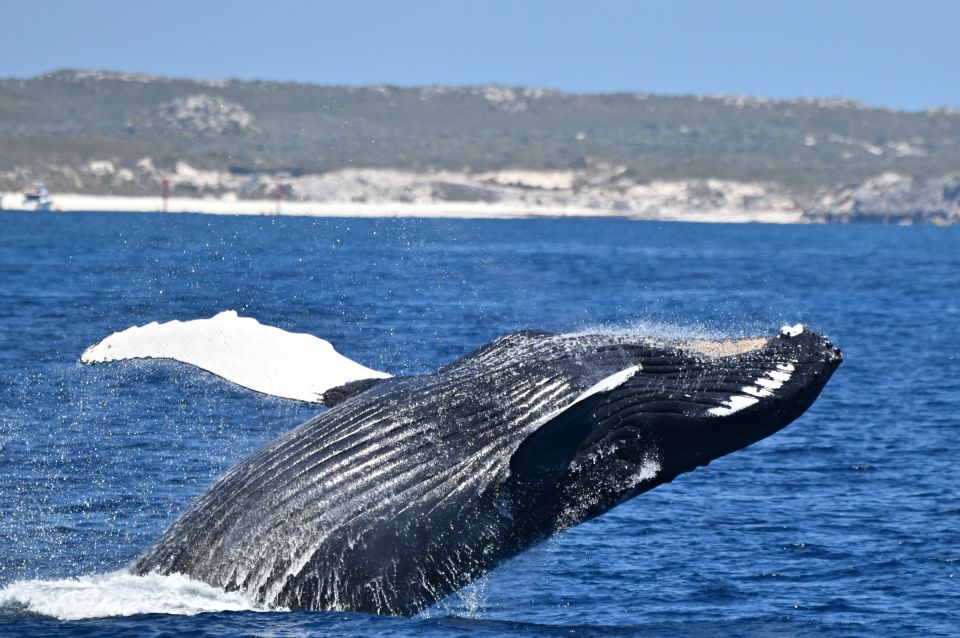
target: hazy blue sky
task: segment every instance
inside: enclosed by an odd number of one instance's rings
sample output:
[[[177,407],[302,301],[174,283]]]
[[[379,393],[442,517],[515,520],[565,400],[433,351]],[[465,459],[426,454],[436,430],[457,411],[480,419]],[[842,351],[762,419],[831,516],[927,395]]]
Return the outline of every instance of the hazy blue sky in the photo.
[[[387,83],[400,85],[493,83],[533,85],[581,92],[636,91],[675,93],[734,93],[775,96],[847,96],[883,106],[912,109],[941,105],[960,106],[960,1],[821,0],[660,1],[511,1],[456,2],[452,0],[316,2],[219,0],[101,1],[0,0],[0,17],[5,26],[0,43],[0,77],[22,77],[60,68],[94,68],[207,78],[256,78],[343,84]]]

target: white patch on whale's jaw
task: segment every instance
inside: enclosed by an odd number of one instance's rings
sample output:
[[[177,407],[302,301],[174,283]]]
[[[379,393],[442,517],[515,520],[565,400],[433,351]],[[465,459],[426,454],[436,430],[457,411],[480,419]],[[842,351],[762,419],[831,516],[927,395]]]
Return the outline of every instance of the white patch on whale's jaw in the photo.
[[[84,351],[80,359],[82,363],[91,364],[133,359],[171,359],[200,368],[246,388],[269,395],[312,403],[322,403],[326,391],[353,381],[376,378],[389,378],[390,374],[368,368],[338,353],[329,342],[309,334],[293,333],[261,324],[256,319],[241,317],[234,311],[228,310],[209,318],[182,322],[176,320],[161,324],[155,322],[114,333]]]
[[[736,394],[723,401],[723,405],[708,409],[708,415],[721,417],[730,415],[757,404],[762,399],[774,396],[776,390],[780,389],[791,378],[795,368],[794,363],[777,364],[776,369],[767,371],[761,376],[755,379],[753,384],[744,386],[740,389],[741,394]]]

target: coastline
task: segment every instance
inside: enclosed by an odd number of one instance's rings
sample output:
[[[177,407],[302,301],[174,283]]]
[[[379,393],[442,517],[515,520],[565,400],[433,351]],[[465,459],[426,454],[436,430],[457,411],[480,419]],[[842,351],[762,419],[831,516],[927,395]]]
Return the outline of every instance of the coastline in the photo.
[[[797,224],[814,222],[800,211],[762,210],[663,208],[655,211],[631,211],[547,204],[468,202],[339,202],[308,200],[284,200],[278,209],[275,200],[202,197],[170,197],[167,203],[167,214],[182,213],[228,215],[374,218],[381,217],[438,218],[518,219],[542,217],[612,217],[637,220],[706,223],[752,223]],[[162,201],[160,197],[96,195],[65,193],[53,196],[52,212],[117,212],[162,213]],[[34,212],[21,206],[22,194],[14,192],[3,193],[3,212]],[[17,202],[15,207],[7,202]]]

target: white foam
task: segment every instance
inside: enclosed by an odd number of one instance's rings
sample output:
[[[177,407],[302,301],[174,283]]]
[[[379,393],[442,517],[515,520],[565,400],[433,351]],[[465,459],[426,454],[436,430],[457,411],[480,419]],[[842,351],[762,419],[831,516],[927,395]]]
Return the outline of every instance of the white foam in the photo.
[[[632,488],[643,482],[655,479],[662,469],[661,463],[654,458],[646,457],[633,474],[629,477],[627,487]]]
[[[64,620],[73,620],[154,613],[184,615],[191,615],[206,612],[259,610],[255,604],[240,593],[230,593],[181,575],[167,575],[151,574],[139,576],[119,571],[107,574],[81,577],[75,579],[18,581],[0,589],[0,610],[14,608]]]
[[[172,359],[198,367],[244,387],[270,395],[319,404],[325,391],[352,381],[373,378],[388,378],[389,374],[368,368],[337,353],[329,342],[308,334],[288,332],[258,323],[257,319],[240,317],[233,310],[222,312],[211,318],[183,322],[173,321],[162,324],[156,322],[114,333],[87,349],[81,356],[81,362],[89,364],[131,359],[152,358]]]

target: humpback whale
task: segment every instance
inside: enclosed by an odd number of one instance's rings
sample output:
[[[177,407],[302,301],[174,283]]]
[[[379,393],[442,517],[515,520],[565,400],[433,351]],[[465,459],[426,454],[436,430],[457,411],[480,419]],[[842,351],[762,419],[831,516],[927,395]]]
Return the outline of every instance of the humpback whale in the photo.
[[[344,374],[331,374],[321,392],[306,393],[330,408],[270,442],[231,469],[194,502],[131,568],[134,573],[180,573],[225,589],[243,591],[266,607],[302,610],[350,610],[392,615],[413,615],[551,535],[592,518],[659,485],[773,434],[798,417],[811,405],[842,360],[841,352],[826,338],[798,324],[769,337],[721,340],[663,340],[614,331],[568,334],[526,331],[505,335],[429,374],[395,377],[355,364]],[[148,356],[188,359],[177,336],[206,329],[219,318],[224,327],[251,320],[234,315],[195,322],[155,325],[116,334],[87,350],[82,359],[87,363]],[[206,364],[195,357],[188,362],[231,379],[227,364]],[[248,357],[223,337],[222,357]],[[218,338],[195,337],[197,347]],[[326,358],[340,357],[329,347]]]

